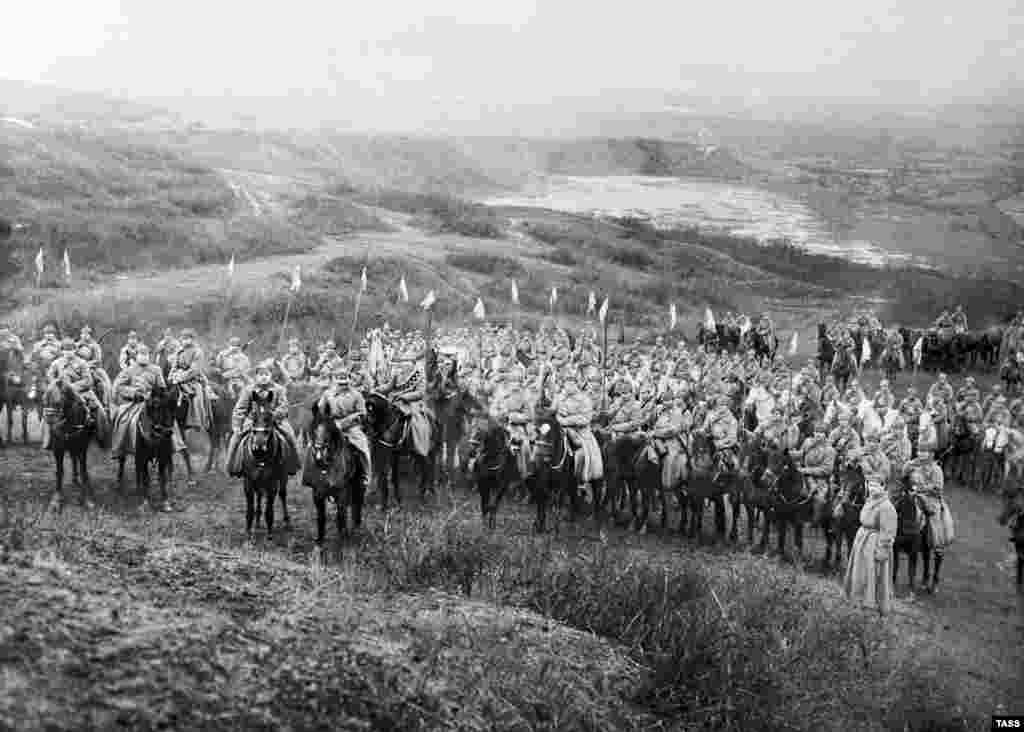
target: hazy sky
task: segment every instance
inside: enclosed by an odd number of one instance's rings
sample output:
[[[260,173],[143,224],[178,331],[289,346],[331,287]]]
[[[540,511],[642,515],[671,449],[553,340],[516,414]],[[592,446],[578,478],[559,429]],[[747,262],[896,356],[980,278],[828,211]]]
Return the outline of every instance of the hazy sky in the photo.
[[[375,0],[359,3],[296,0],[263,3],[232,0],[28,0],[5,10],[5,34],[0,46],[0,76],[83,90],[112,92],[135,98],[212,97],[288,97],[263,106],[284,115],[344,118],[359,127],[416,127],[433,120],[477,118],[481,106],[525,107],[542,116],[548,100],[558,97],[595,97],[609,89],[691,91],[701,95],[737,95],[767,104],[781,97],[846,97],[908,103],[945,101],[952,96],[979,96],[1005,85],[1024,86],[1024,0],[905,0],[899,5],[873,0],[848,3],[801,0],[687,3],[659,0],[602,3],[591,0]]]

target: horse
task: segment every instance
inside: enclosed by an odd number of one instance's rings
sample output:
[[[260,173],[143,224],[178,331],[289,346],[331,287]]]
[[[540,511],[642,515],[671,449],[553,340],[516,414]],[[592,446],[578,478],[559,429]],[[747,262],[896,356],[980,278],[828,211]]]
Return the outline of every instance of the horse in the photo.
[[[237,395],[224,383],[218,380],[210,382],[210,388],[215,398],[210,399],[210,426],[208,431],[209,451],[203,472],[209,473],[213,468],[216,457],[226,446],[227,438],[231,434],[232,413],[237,400]]]
[[[980,436],[971,431],[970,426],[962,414],[958,414],[954,416],[950,433],[949,445],[939,461],[943,465],[944,471],[949,473],[952,478],[963,485],[973,485],[976,473],[980,443]]]
[[[817,360],[819,373],[819,382],[823,383],[830,370],[835,357],[835,347],[828,335],[827,326],[825,323],[819,323],[817,330],[818,348],[816,360]]]
[[[758,330],[753,330],[750,335],[752,349],[754,350],[757,361],[759,365],[770,364],[774,362],[778,346],[778,339],[774,333],[766,334]]]
[[[431,400],[436,415],[439,432],[439,441],[442,460],[441,465],[441,479],[448,488],[452,488],[452,480],[456,473],[455,465],[459,450],[467,434],[467,426],[473,415],[482,413],[483,408],[479,401],[464,388],[458,388],[451,393],[442,394]]]
[[[1024,484],[1019,480],[1006,480],[1003,487],[1003,508],[998,518],[999,524],[1008,527],[1010,531],[1010,541],[1014,546],[1016,554],[1016,584],[1018,592],[1024,592]]]
[[[190,408],[189,398],[179,385],[170,383],[169,390],[175,404],[175,419],[184,441],[188,428],[188,416]],[[187,477],[187,483],[189,487],[195,487],[196,483],[190,453],[187,449],[182,452],[182,457],[186,467]],[[213,441],[211,437],[211,453]]]
[[[845,393],[851,379],[857,370],[856,358],[851,349],[847,346],[840,345],[836,347],[834,358],[830,366],[830,373],[834,378],[836,386],[840,393]]]
[[[13,442],[15,410],[20,410],[23,444],[29,444],[28,417],[30,410],[35,410],[38,414],[40,407],[31,377],[26,368],[23,357],[16,351],[10,350],[5,353],[0,352],[0,409],[6,409],[7,421],[7,442]]]
[[[537,512],[533,530],[537,533],[544,533],[547,529],[548,512],[552,510],[555,531],[558,531],[563,501],[568,498],[571,506],[575,508],[576,489],[575,466],[564,430],[550,410],[545,410],[538,415],[536,420],[537,438],[534,444],[534,465],[533,498]]]
[[[1014,358],[1006,361],[1000,369],[1000,377],[1008,396],[1015,396],[1021,393],[1021,386],[1024,381],[1024,366]]]
[[[762,464],[758,488],[766,505],[764,530],[762,534],[759,551],[765,552],[772,525],[776,527],[778,534],[778,552],[783,558],[786,554],[786,541],[788,529],[792,525],[798,557],[803,556],[803,526],[811,521],[813,516],[813,503],[810,497],[805,493],[803,479],[794,459],[787,450],[780,447],[763,445],[761,458]]]
[[[691,436],[689,454],[689,466],[681,509],[682,513],[680,531],[685,532],[684,525],[689,521],[688,535],[692,538],[699,538],[702,533],[704,501],[711,501],[714,507],[716,536],[724,539],[726,532],[725,496],[736,488],[739,477],[723,474],[715,454],[714,446],[711,437],[701,432],[696,432]]]
[[[143,404],[135,425],[134,450],[135,475],[137,492],[144,497],[143,510],[148,506],[150,490],[150,464],[155,462],[161,494],[161,510],[168,513],[172,510],[169,499],[168,486],[173,470],[173,449],[172,438],[175,422],[176,405],[174,399],[167,389],[157,386]],[[123,485],[126,456],[118,457],[118,488]]]
[[[372,459],[376,482],[381,494],[381,510],[387,510],[389,503],[389,486],[393,489],[396,506],[401,504],[399,469],[400,458],[404,455],[410,456],[414,466],[414,473],[419,475],[419,491],[421,499],[425,499],[428,492],[435,492],[436,482],[437,430],[432,429],[432,441],[427,455],[420,454],[409,442],[408,423],[402,411],[384,395],[377,392],[372,392],[365,396],[368,435],[373,451]]]
[[[285,462],[285,447],[275,429],[275,420],[271,406],[272,394],[263,397],[253,394],[254,413],[248,437],[240,448],[244,450],[241,462],[246,502],[246,533],[251,539],[254,519],[258,527],[263,502],[266,502],[265,511],[266,529],[268,538],[272,535],[274,522],[274,500],[280,494],[285,526],[290,524],[287,506],[287,483],[288,477]]]
[[[707,353],[716,352],[719,346],[719,336],[717,330],[708,329],[703,323],[698,325],[697,337],[696,340],[700,347]]]
[[[94,507],[93,493],[87,466],[88,446],[96,436],[96,425],[85,402],[68,384],[59,379],[47,389],[43,399],[44,414],[50,425],[50,451],[54,454],[56,471],[56,488],[50,507],[59,510],[63,507],[64,458],[67,453],[71,459],[73,485],[81,485],[83,503],[88,510]]]
[[[899,562],[898,558],[901,553],[908,555],[909,585],[913,591],[917,560],[921,557],[923,568],[922,581],[926,592],[934,593],[939,581],[939,576],[943,559],[942,551],[933,546],[930,522],[933,518],[928,516],[918,494],[909,488],[909,479],[904,479],[901,491],[894,503],[898,517],[896,538],[894,542],[893,581],[895,585],[898,575]]]
[[[754,530],[759,526],[767,508],[766,503],[760,500],[754,484],[755,476],[753,471],[761,467],[753,462],[754,453],[759,449],[760,438],[755,437],[753,429],[740,430],[741,458],[741,477],[730,496],[732,512],[732,525],[728,539],[734,543],[738,542],[739,517],[742,509],[746,508],[747,543],[751,546],[754,542]]]
[[[327,501],[329,497],[335,501],[337,531],[340,538],[348,535],[348,512],[351,511],[353,526],[358,529],[361,525],[365,491],[361,466],[352,446],[328,416],[313,412],[313,427],[303,466],[302,484],[311,488],[316,515],[317,531],[316,545],[322,546],[325,540]]]
[[[856,534],[860,527],[860,512],[866,500],[866,482],[861,467],[844,460],[837,471],[838,486],[832,489],[826,508],[823,526],[826,542],[824,565],[826,569],[833,567],[833,549],[835,565],[842,565],[843,549],[845,543],[846,556],[850,556]]]
[[[476,447],[471,470],[472,480],[480,499],[482,520],[485,527],[490,530],[495,530],[497,512],[502,499],[509,486],[520,479],[518,464],[510,446],[510,435],[507,429],[494,419],[486,419],[476,430],[471,443]]]

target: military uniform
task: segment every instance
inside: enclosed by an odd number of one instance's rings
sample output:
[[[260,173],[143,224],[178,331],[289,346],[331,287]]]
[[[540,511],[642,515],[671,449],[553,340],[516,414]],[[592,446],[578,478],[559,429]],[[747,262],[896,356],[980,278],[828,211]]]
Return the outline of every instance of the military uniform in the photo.
[[[228,388],[232,398],[237,398],[249,383],[248,375],[251,368],[251,362],[248,356],[235,344],[218,353],[214,364]]]
[[[727,470],[734,472],[738,469],[738,433],[739,425],[737,420],[727,405],[719,404],[706,416],[701,429],[711,436],[717,457],[721,460]]]
[[[136,341],[130,338],[128,341],[120,350],[118,359],[119,373],[123,372],[134,364],[136,360],[138,348],[140,344]],[[115,392],[113,399],[116,401],[117,397]],[[111,389],[116,392],[116,389]]]
[[[279,361],[279,366],[284,376],[286,384],[294,382],[302,382],[306,380],[308,373],[308,360],[305,354],[296,347],[292,347]]]
[[[150,397],[155,388],[167,388],[161,369],[154,364],[142,365],[134,362],[118,374],[112,385],[113,399],[117,405],[113,422],[112,457],[116,459],[135,453],[138,421],[144,409],[144,404]],[[172,449],[176,452],[186,449],[176,421],[172,430]]]
[[[242,447],[250,434],[252,416],[255,410],[254,399],[258,397],[262,400],[269,398],[269,407],[274,413],[274,425],[275,431],[285,444],[285,467],[288,475],[295,475],[299,468],[298,450],[294,431],[288,419],[288,401],[285,387],[273,383],[265,385],[254,384],[246,386],[239,397],[232,412],[232,435],[227,452],[228,474],[234,477],[241,477],[243,468],[243,452]]]
[[[952,516],[944,499],[944,476],[941,467],[930,457],[920,457],[906,464],[904,475],[909,479],[911,490],[917,494],[927,517],[933,548],[939,553],[954,540],[955,534]]]
[[[109,418],[95,391],[95,383],[92,370],[86,361],[70,350],[64,350],[63,354],[51,363],[47,376],[48,383],[54,383],[59,379],[69,386],[74,393],[83,400],[96,424],[96,437],[100,445],[106,445],[110,434]],[[49,443],[47,439],[44,447],[48,447]]]
[[[860,453],[862,449],[861,439],[859,434],[852,426],[848,424],[837,426],[829,435],[828,440],[830,444],[836,452],[837,464],[840,464],[847,459]]]
[[[811,436],[805,440],[797,453],[802,459],[802,466],[800,471],[804,477],[807,492],[813,503],[815,516],[819,521],[825,518],[828,504],[832,476],[835,468],[836,458],[836,453],[825,434]]]
[[[199,346],[193,343],[187,346],[183,345],[174,356],[168,378],[171,384],[177,384],[183,393],[188,397],[189,403],[188,413],[184,428],[208,431],[210,427],[211,414],[206,386],[206,379],[204,369],[204,354]]]
[[[369,487],[372,470],[371,452],[367,436],[362,428],[362,420],[366,414],[366,408],[362,393],[348,386],[333,384],[323,395],[318,402],[319,410],[329,412],[337,428],[355,449],[362,463],[362,477],[364,487]]]
[[[556,410],[556,418],[560,425],[565,428],[567,437],[574,450],[577,481],[587,483],[603,478],[603,461],[600,449],[591,430],[593,415],[593,404],[588,395],[577,388],[569,387],[560,393],[554,405]]]

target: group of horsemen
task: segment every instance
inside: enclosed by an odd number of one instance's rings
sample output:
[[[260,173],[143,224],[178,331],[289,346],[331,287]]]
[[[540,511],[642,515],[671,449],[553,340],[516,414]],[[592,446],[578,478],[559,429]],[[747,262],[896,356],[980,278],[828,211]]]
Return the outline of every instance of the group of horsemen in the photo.
[[[300,384],[313,385],[320,395],[315,403],[330,414],[363,461],[362,479],[369,483],[371,455],[362,424],[367,412],[363,394],[370,390],[386,396],[410,419],[432,425],[431,405],[462,389],[486,407],[486,418],[507,427],[525,476],[532,470],[531,450],[538,407],[550,409],[564,428],[574,457],[578,482],[584,486],[605,477],[602,450],[594,430],[603,430],[606,440],[643,441],[669,483],[673,466],[700,434],[709,438],[721,475],[738,472],[740,431],[746,426],[763,445],[784,449],[797,459],[809,494],[823,505],[836,491],[838,471],[847,463],[860,466],[866,481],[879,481],[898,491],[907,481],[922,498],[942,504],[943,473],[934,456],[948,444],[951,427],[958,418],[998,460],[1007,449],[1010,428],[1024,429],[1024,399],[1007,400],[997,384],[984,398],[969,375],[957,389],[942,372],[923,399],[911,385],[899,400],[885,380],[870,398],[854,379],[842,393],[830,376],[822,382],[813,358],[802,367],[791,367],[782,359],[760,364],[753,352],[730,354],[690,349],[683,340],[608,344],[604,354],[594,329],[576,335],[557,328],[530,334],[507,327],[439,331],[428,341],[421,332],[373,331],[345,355],[329,340],[311,358],[293,338],[284,353],[253,366],[246,345],[235,337],[208,362],[193,330],[167,331],[152,349],[132,333],[118,355],[119,374],[111,382],[102,367],[102,348],[86,326],[76,340],[59,338],[49,325],[27,356],[48,385],[60,380],[87,404],[96,421],[98,436],[109,435],[115,458],[131,452],[139,409],[155,388],[176,385],[189,403],[185,429],[209,427],[211,399],[235,399],[227,472],[240,475],[240,451],[257,403],[271,406],[284,444],[290,476],[301,467],[294,431],[288,420],[288,388]],[[175,449],[186,450],[181,434],[174,431]],[[0,340],[12,338],[9,330],[0,329]],[[211,377],[222,385],[221,391],[211,388]]]

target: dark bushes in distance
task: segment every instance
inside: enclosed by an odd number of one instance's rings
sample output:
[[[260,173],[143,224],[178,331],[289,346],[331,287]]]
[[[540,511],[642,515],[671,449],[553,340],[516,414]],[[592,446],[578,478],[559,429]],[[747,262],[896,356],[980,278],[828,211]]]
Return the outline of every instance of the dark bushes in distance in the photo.
[[[464,252],[446,254],[445,262],[448,266],[494,277],[521,277],[524,273],[524,267],[517,261],[508,257],[484,253]]]

